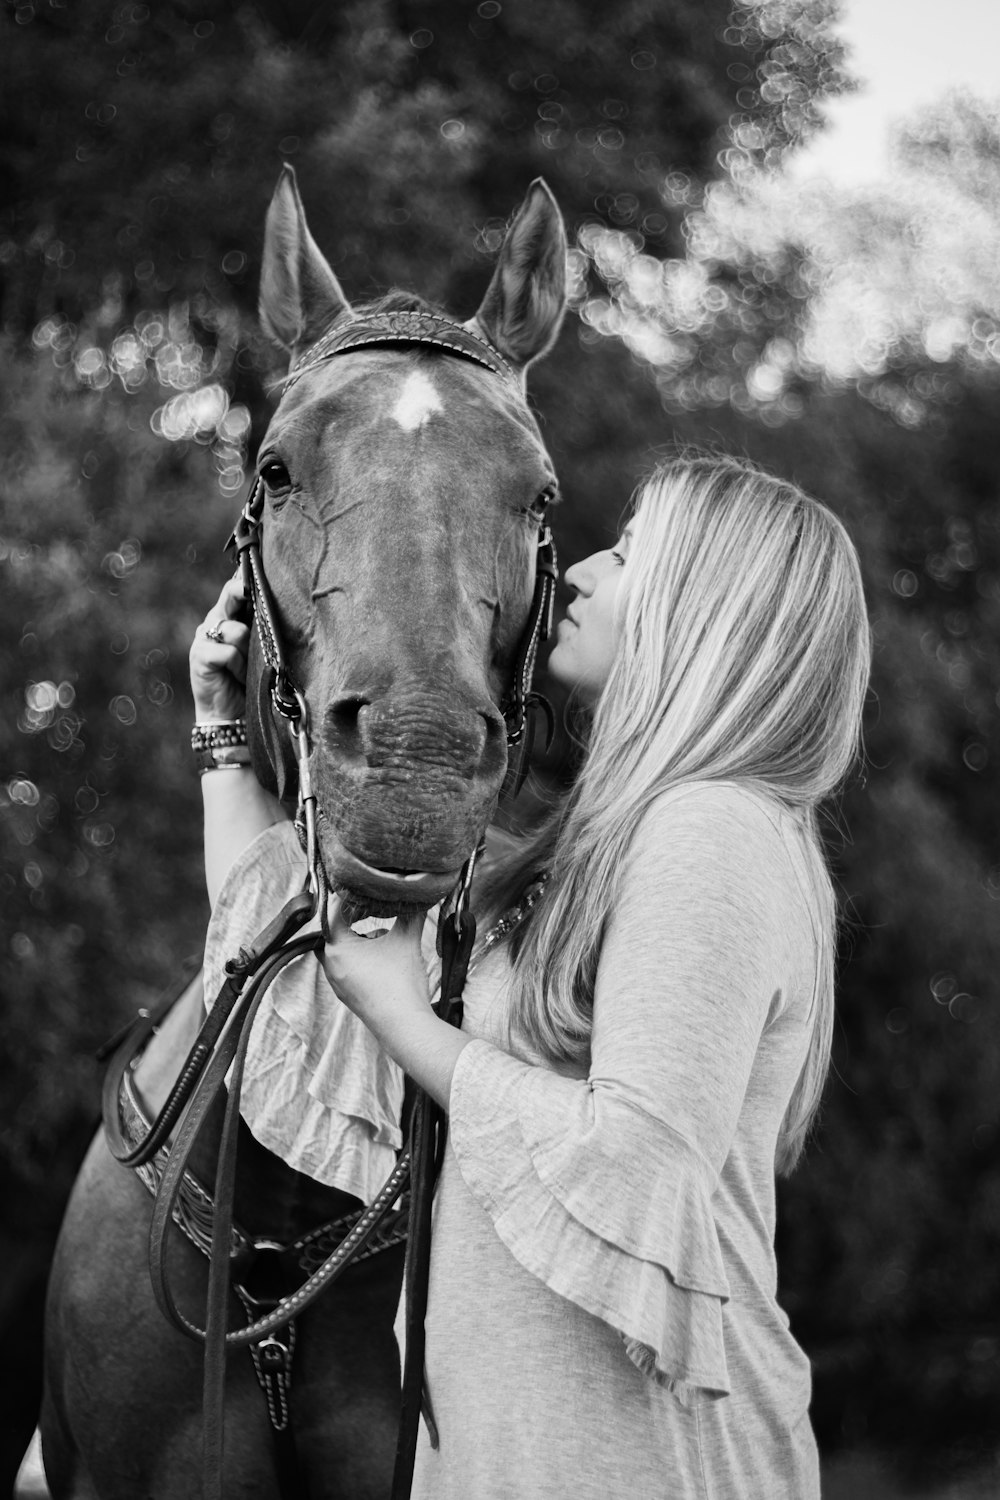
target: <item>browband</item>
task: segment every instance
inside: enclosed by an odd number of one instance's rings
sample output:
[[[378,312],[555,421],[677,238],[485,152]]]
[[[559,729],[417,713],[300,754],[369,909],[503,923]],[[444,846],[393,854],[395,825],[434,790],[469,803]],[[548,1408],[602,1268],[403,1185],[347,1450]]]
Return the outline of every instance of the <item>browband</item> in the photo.
[[[305,373],[336,355],[367,347],[397,347],[430,346],[477,364],[504,378],[517,379],[515,371],[495,348],[476,333],[444,316],[429,312],[397,310],[363,316],[341,315],[321,338],[292,363],[284,384],[286,390]]]

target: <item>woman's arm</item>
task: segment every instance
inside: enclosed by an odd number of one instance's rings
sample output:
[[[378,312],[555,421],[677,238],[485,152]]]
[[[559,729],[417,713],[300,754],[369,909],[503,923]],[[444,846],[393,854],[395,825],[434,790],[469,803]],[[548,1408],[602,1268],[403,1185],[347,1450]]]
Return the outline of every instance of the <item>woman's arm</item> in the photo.
[[[225,723],[243,719],[245,712],[246,661],[250,628],[245,621],[246,606],[239,574],[226,584],[219,598],[196,633],[190,652],[190,675],[197,724]],[[205,870],[209,899],[213,909],[226,874],[242,851],[265,829],[288,817],[281,804],[259,784],[249,766],[205,770],[201,777],[204,811]]]

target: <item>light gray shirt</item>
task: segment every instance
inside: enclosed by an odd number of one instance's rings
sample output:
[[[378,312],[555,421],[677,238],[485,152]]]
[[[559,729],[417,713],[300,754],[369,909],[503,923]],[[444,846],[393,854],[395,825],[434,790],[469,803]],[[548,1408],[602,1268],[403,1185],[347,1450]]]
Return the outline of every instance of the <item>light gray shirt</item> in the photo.
[[[461,1054],[452,1085],[450,1140],[435,1209],[426,1371],[441,1442],[435,1453],[422,1432],[414,1495],[429,1500],[609,1500],[815,1500],[819,1493],[817,1456],[809,1422],[810,1371],[776,1300],[774,1158],[779,1128],[805,1056],[817,968],[817,859],[797,819],[764,796],[735,784],[700,783],[663,796],[640,825],[616,909],[603,943],[595,994],[591,1066],[582,1077],[554,1071],[524,1050],[505,1051],[510,970],[502,947],[483,963],[466,988],[465,1028],[475,1039]]]

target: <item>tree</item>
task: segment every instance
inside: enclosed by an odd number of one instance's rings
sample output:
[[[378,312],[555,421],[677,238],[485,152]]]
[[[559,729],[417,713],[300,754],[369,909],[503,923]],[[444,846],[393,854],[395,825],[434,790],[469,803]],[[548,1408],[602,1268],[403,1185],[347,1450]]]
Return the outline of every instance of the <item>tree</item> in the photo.
[[[454,299],[459,281],[483,274],[503,223],[533,175],[545,173],[572,223],[595,218],[631,228],[661,246],[672,242],[680,216],[661,195],[665,175],[706,177],[733,128],[769,161],[815,127],[821,99],[845,86],[831,0],[769,0],[732,10],[729,0],[629,0],[612,8],[592,0],[563,0],[541,7],[524,0],[362,0],[341,5],[231,6],[220,0],[172,0],[157,6],[84,0],[72,7],[37,9],[27,2],[13,12],[4,60],[5,320],[24,329],[53,311],[76,322],[103,302],[108,276],[128,311],[165,295],[249,307],[264,207],[283,156],[297,161],[318,234],[354,294],[429,270],[426,295]]]

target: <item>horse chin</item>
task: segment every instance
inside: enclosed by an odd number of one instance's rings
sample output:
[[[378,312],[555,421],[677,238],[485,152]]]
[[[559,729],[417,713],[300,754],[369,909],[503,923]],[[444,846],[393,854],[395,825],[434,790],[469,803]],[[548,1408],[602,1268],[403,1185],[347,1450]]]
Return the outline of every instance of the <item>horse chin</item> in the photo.
[[[341,903],[342,912],[345,920],[352,925],[366,918],[391,918],[421,914],[429,908],[427,903],[404,903],[375,898],[362,892],[354,891],[341,887],[336,887],[336,893]]]
[[[441,871],[388,869],[370,864],[346,848],[329,829],[324,829],[322,839],[323,859],[332,886],[341,901],[344,915],[352,923],[364,917],[393,917],[426,911],[452,892],[460,876],[460,869]]]

